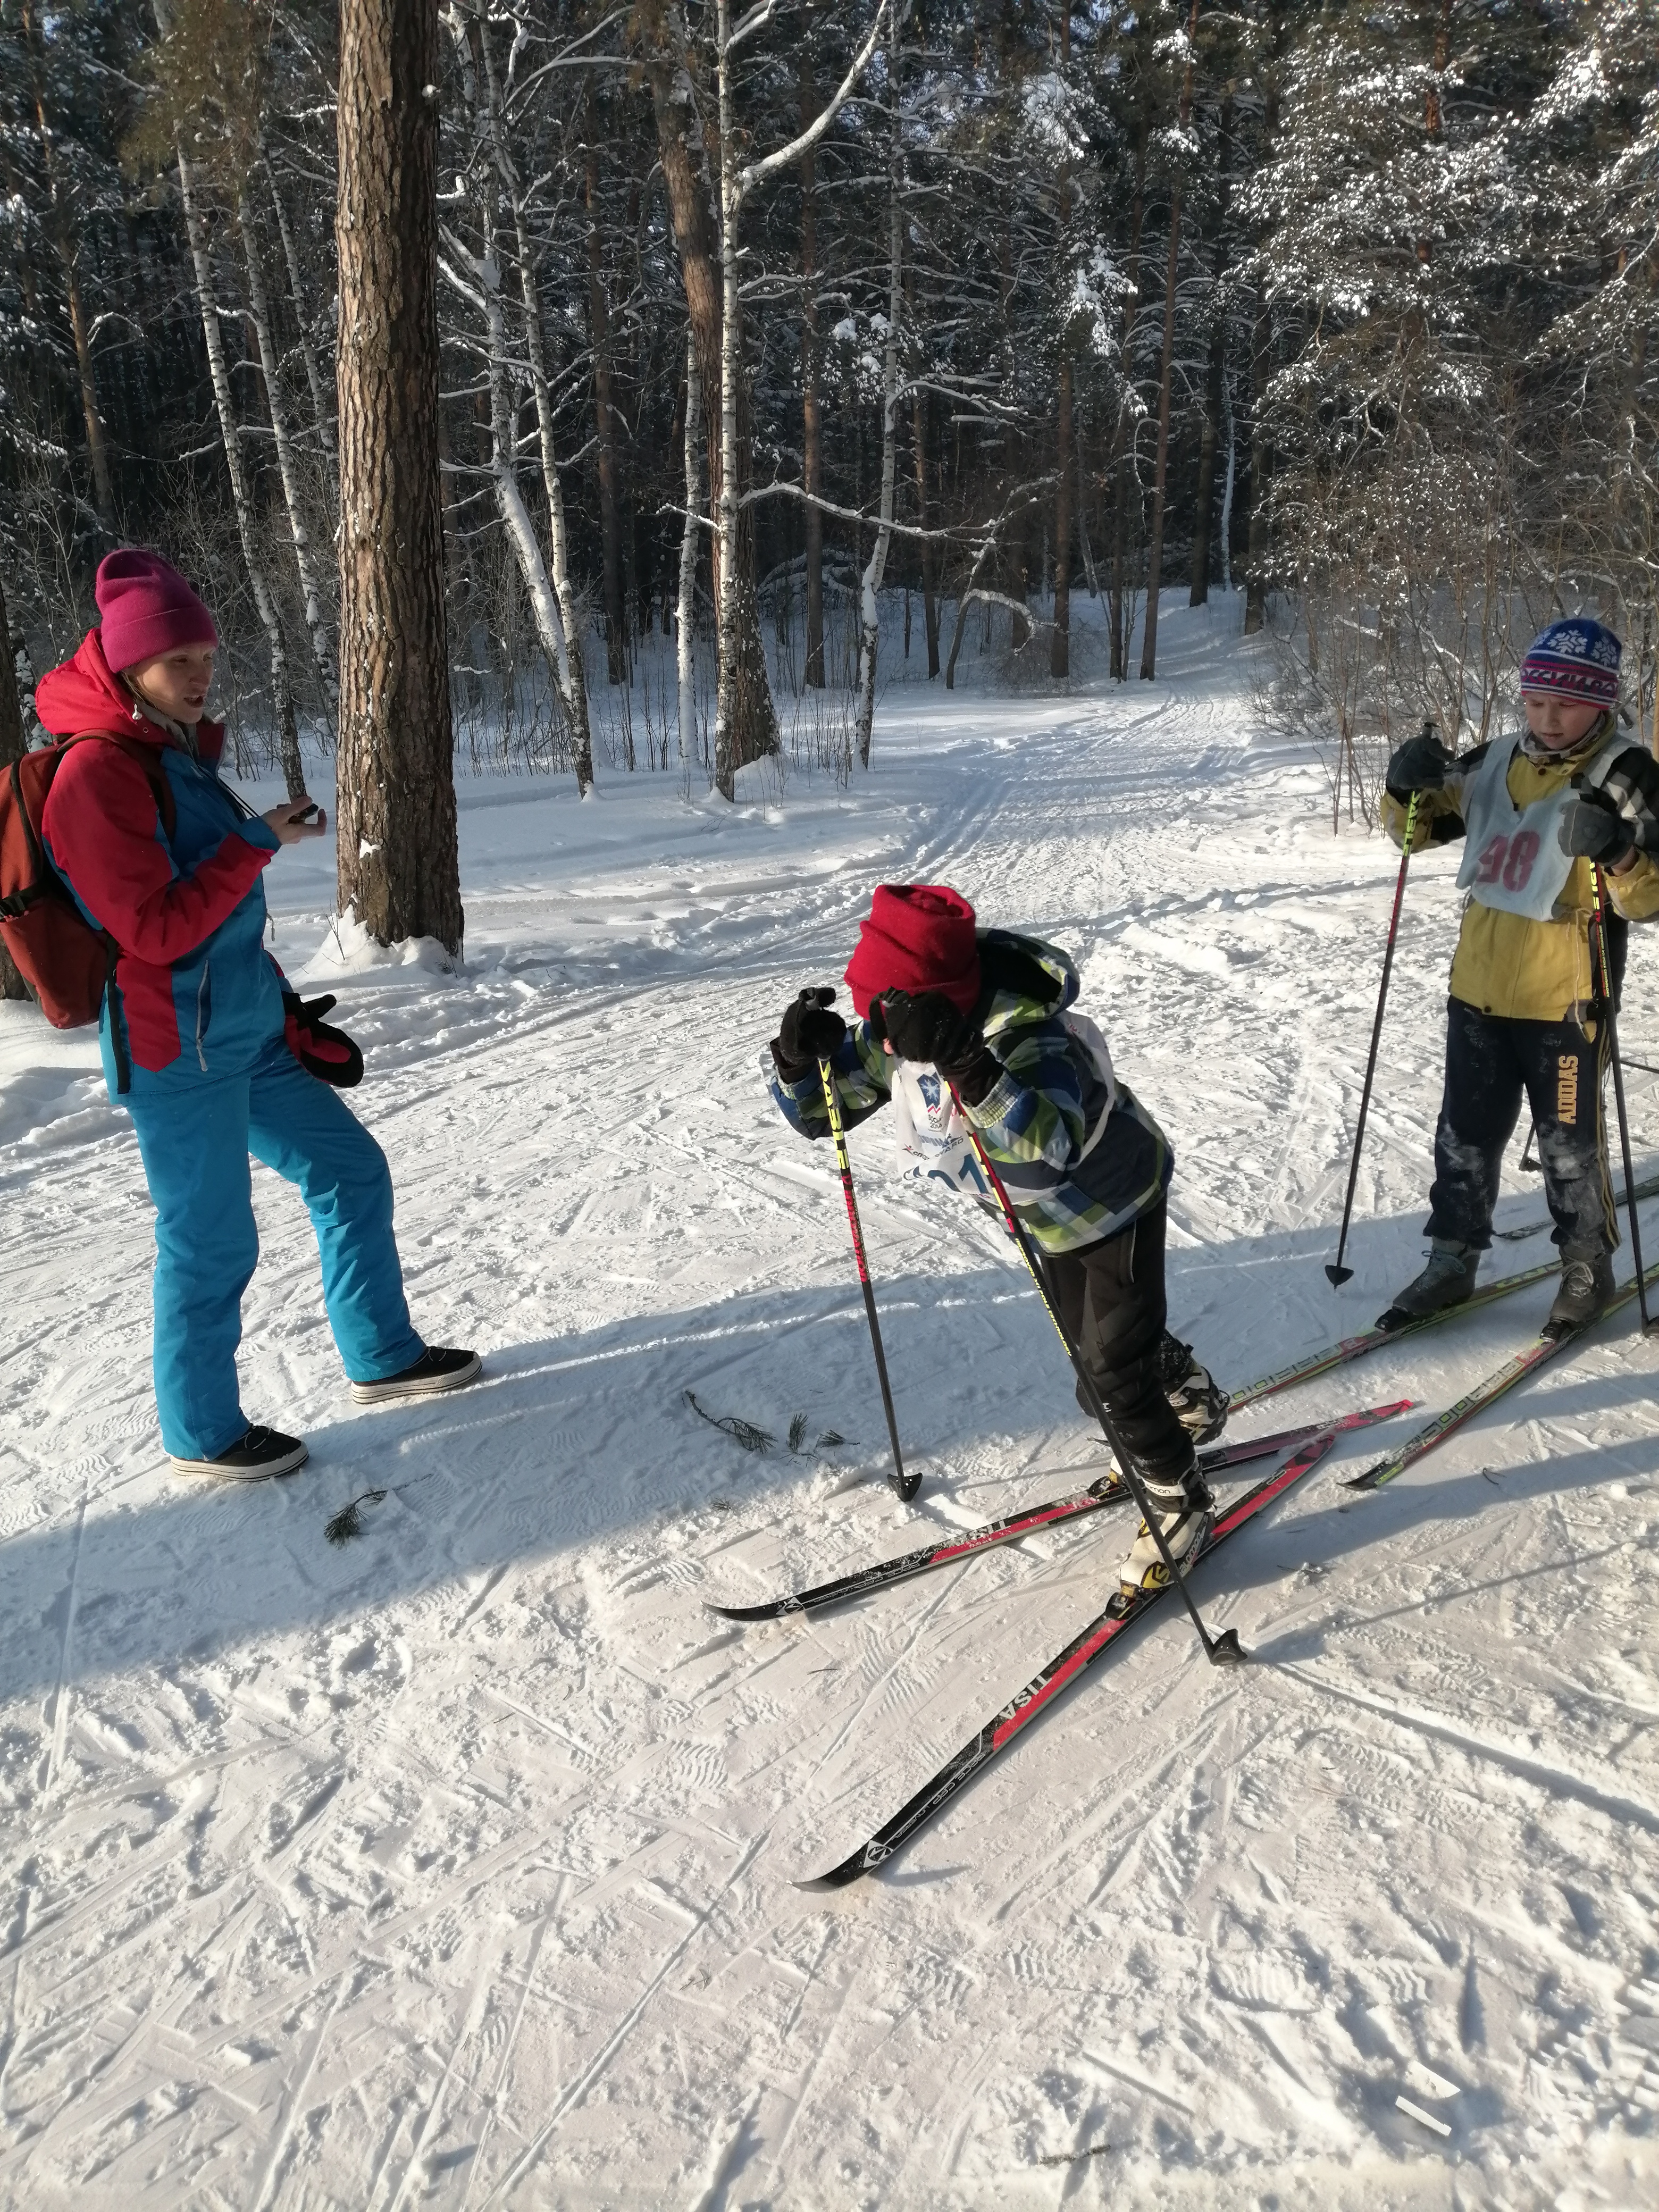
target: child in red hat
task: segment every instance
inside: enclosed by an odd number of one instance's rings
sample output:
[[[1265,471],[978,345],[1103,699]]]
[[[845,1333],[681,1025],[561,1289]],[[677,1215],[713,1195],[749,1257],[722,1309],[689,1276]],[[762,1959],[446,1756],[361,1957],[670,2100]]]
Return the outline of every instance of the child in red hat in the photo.
[[[832,1009],[833,988],[804,990],[787,1009],[772,1048],[774,1097],[794,1127],[814,1139],[830,1129],[817,1063],[827,1059],[843,1117],[850,1127],[890,1101],[924,1172],[993,1206],[962,1118],[978,1133],[1044,1264],[1052,1293],[1148,1490],[1172,1554],[1191,1554],[1210,1528],[1212,1500],[1196,1464],[1194,1445],[1220,1432],[1227,1399],[1165,1324],[1164,1239],[1172,1152],[1158,1123],[1114,1073],[1103,1037],[1073,1006],[1080,981],[1068,955],[1036,938],[979,927],[969,902],[944,885],[880,885],[845,975],[860,1021],[850,1028]],[[1138,1587],[1160,1561],[1152,1532],[1143,1522],[1120,1572],[1126,1584]]]
[[[391,1177],[381,1150],[337,1094],[362,1074],[361,1054],[322,1019],[332,1000],[301,1004],[266,951],[263,871],[280,847],[325,833],[327,819],[304,794],[254,816],[219,779],[223,726],[204,717],[218,638],[211,613],[183,576],[158,556],[128,548],[101,562],[94,586],[102,623],[37,687],[36,709],[46,729],[62,738],[117,737],[124,744],[77,743],[58,767],[41,816],[46,854],[93,927],[106,932],[116,952],[99,1021],[106,1085],[131,1115],[156,1217],[154,1370],[163,1443],[179,1471],[238,1480],[289,1473],[307,1458],[304,1441],[246,1419],[235,1376],[241,1298],[258,1258],[249,1156],[301,1188],[317,1232],[330,1324],[360,1403],[453,1388],[480,1372],[475,1352],[425,1346],[409,1320],[393,1233]],[[158,785],[125,748],[137,742],[153,754]]]

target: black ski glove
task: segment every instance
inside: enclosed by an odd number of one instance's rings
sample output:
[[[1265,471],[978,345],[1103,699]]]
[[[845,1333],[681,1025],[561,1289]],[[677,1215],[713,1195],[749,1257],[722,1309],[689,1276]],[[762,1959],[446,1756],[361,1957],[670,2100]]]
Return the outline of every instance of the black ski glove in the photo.
[[[1403,804],[1413,793],[1443,788],[1455,757],[1427,727],[1420,735],[1401,744],[1389,758],[1386,775],[1388,793]]]
[[[337,1003],[331,994],[305,1003],[292,991],[283,992],[285,1041],[301,1066],[318,1079],[336,1087],[352,1087],[361,1081],[364,1071],[361,1049],[344,1032],[321,1019]]]
[[[932,1065],[955,1088],[966,1104],[979,1104],[1004,1073],[972,1017],[959,1011],[949,1000],[938,994],[911,994],[895,989],[884,994],[872,1004],[871,1024],[899,1058],[921,1065]]]
[[[1572,856],[1587,858],[1607,867],[1615,867],[1635,849],[1638,842],[1635,830],[1607,795],[1594,790],[1578,793],[1570,799],[1562,814],[1558,832],[1561,850]]]
[[[846,1023],[830,1009],[836,994],[833,988],[821,987],[803,990],[784,1012],[779,1034],[769,1044],[777,1073],[786,1083],[793,1084],[804,1079],[822,1060],[832,1058],[847,1035]]]

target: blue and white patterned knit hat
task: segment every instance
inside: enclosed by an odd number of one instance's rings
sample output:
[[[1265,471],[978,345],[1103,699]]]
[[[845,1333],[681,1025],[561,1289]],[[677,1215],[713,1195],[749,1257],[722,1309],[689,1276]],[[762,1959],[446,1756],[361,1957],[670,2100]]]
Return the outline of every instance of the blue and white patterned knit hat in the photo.
[[[1522,692],[1550,692],[1605,707],[1617,703],[1622,647],[1620,639],[1595,618],[1582,617],[1554,622],[1546,628],[1530,647],[1522,664],[1519,685]]]

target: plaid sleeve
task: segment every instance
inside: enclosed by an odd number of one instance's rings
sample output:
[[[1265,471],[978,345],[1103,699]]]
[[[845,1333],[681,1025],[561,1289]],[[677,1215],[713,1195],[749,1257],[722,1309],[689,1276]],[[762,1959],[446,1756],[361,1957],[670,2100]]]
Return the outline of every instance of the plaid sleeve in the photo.
[[[1003,1075],[981,1102],[963,1108],[968,1119],[979,1129],[1016,1206],[1044,1200],[1066,1182],[1083,1148],[1087,1132],[1085,1082],[1070,1033],[1060,1020],[1051,1018],[999,1036],[995,1048],[1003,1063]]]
[[[845,1127],[849,1128],[870,1117],[890,1096],[890,1060],[882,1045],[873,1038],[867,1022],[852,1024],[830,1061],[832,1079]],[[830,1134],[830,1122],[819,1073],[816,1066],[793,1084],[786,1082],[774,1065],[768,1080],[771,1095],[789,1123],[800,1133],[814,1140]]]
[[[1643,922],[1659,915],[1659,762],[1642,748],[1632,746],[1620,752],[1600,783],[1600,788],[1635,833],[1639,854],[1633,866],[1622,875],[1607,874],[1605,878],[1613,908],[1628,921]]]

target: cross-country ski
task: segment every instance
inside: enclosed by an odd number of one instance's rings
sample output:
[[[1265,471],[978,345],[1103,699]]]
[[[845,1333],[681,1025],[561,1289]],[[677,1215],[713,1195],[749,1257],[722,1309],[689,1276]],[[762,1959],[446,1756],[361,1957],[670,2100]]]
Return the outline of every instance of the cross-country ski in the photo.
[[[890,1818],[853,1853],[830,1871],[798,1885],[810,1890],[841,1888],[884,1863],[957,1795],[1032,1721],[1170,1590],[1167,1583],[1151,1583],[1133,1591],[1120,1588],[1097,1618],[1090,1623]],[[1195,1567],[1225,1540],[1319,1466],[1345,1432],[1411,1409],[1411,1401],[1402,1401],[1328,1426],[1302,1440],[1279,1470],[1220,1512],[1189,1564]]]
[[[1002,1520],[960,1532],[941,1541],[781,1597],[744,1606],[709,1601],[709,1610],[733,1621],[758,1621],[823,1609],[965,1559],[992,1547],[1007,1544],[1123,1501],[1130,1495],[1120,1474],[1112,1469],[1083,1490],[1030,1507]],[[1206,1449],[1198,1455],[1198,1464],[1206,1475],[1270,1456],[1304,1443],[1327,1425],[1314,1424]]]

